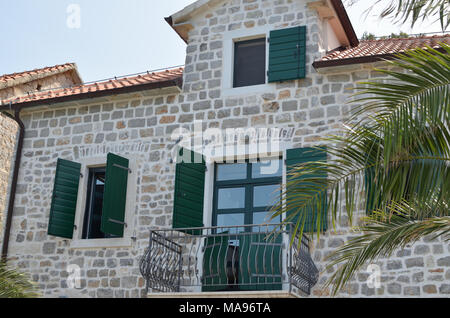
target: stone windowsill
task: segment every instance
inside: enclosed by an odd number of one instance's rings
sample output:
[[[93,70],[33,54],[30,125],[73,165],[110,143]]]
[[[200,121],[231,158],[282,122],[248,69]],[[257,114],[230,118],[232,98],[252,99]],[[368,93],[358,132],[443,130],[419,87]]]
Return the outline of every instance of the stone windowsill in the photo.
[[[104,239],[74,240],[70,242],[70,248],[75,249],[83,249],[106,248],[125,248],[132,247],[133,243],[132,238],[114,238],[110,239]]]
[[[266,83],[268,84],[265,84],[249,86],[233,88],[232,87],[226,88],[225,86],[222,90],[222,93],[224,97],[240,96],[244,95],[261,94],[268,93],[272,93],[276,91],[276,89],[275,85]]]

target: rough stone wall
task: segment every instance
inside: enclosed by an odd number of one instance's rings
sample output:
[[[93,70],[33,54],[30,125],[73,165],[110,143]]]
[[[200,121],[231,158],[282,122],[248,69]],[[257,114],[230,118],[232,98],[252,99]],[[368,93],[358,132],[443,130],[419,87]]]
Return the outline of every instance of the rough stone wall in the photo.
[[[25,116],[26,134],[23,162],[19,178],[18,191],[10,251],[15,263],[25,270],[30,271],[46,296],[71,295],[84,295],[92,297],[137,297],[143,295],[143,281],[139,274],[138,261],[148,243],[149,227],[170,227],[173,201],[174,164],[169,162],[169,153],[174,144],[170,137],[171,132],[180,126],[192,129],[195,120],[204,122],[203,128],[291,127],[295,129],[293,147],[316,146],[320,138],[341,128],[341,124],[347,117],[350,107],[345,103],[357,80],[379,78],[379,73],[372,71],[373,65],[360,65],[337,69],[326,74],[319,74],[309,66],[306,79],[272,84],[273,92],[224,97],[221,89],[223,70],[223,35],[230,30],[268,25],[275,29],[308,24],[307,65],[320,58],[321,24],[315,12],[307,9],[304,1],[278,0],[228,0],[196,18],[187,48],[186,66],[183,91],[178,95],[169,95],[146,98],[134,97],[109,103],[98,103],[48,110],[34,110]],[[106,155],[106,149],[116,144],[126,146],[121,154],[138,154],[138,187],[136,195],[136,207],[133,226],[137,239],[131,248],[71,249],[69,241],[46,236],[56,159],[60,157],[74,161],[92,154]],[[440,242],[423,242],[400,252],[391,260],[381,260],[386,284],[382,292],[369,291],[363,278],[356,278],[351,291],[341,295],[354,297],[416,294],[428,295],[435,285],[436,295],[448,296],[449,247]],[[345,228],[340,233],[328,233],[312,251],[319,268],[323,268],[323,257],[350,235]],[[77,290],[67,289],[68,267],[71,263],[81,266],[82,289]],[[143,153],[132,149],[136,143],[149,146]],[[323,296],[320,284],[314,291],[314,296]],[[322,283],[329,273],[324,273],[321,278]]]
[[[9,180],[12,167],[12,162],[14,155],[16,138],[18,131],[17,125],[15,121],[1,114],[0,115],[0,236],[0,244],[3,239],[2,231],[3,227],[2,221],[5,216],[5,212],[8,198]],[[41,91],[56,88],[72,86],[75,82],[72,73],[74,72],[70,71],[36,80],[2,89],[0,89],[0,102],[3,100],[8,100],[15,97],[19,97],[27,95],[28,92],[36,92],[39,85]]]
[[[17,126],[15,122],[11,119],[1,114],[0,115],[0,244],[3,239],[3,221],[5,213],[7,202],[7,195],[9,187],[10,172],[11,168],[11,162],[15,148],[15,141],[17,133]]]
[[[390,257],[382,257],[372,264],[379,267],[379,277],[380,287],[370,288],[368,281],[375,282],[368,277],[375,278],[373,267],[369,270],[366,265],[349,283],[346,288],[336,296],[341,297],[450,297],[450,245],[441,239],[433,239],[429,236],[424,238],[413,244],[408,244],[405,248],[394,251]],[[326,270],[327,262],[326,257],[348,240],[357,236],[359,233],[349,229],[346,222],[337,225],[336,230],[332,229],[318,239],[314,238],[311,251],[312,257],[321,274],[319,280],[312,293],[313,297],[330,297],[330,288],[324,287],[327,280],[334,271]]]
[[[22,169],[20,173],[13,228],[11,236],[10,254],[17,266],[31,272],[34,280],[38,281],[45,296],[68,295],[99,297],[138,297],[142,296],[144,282],[139,273],[138,262],[148,244],[149,228],[167,226],[171,223],[174,170],[174,166],[169,164],[169,149],[173,143],[168,137],[178,121],[183,121],[179,106],[180,96],[169,95],[151,98],[124,100],[112,103],[88,105],[48,111],[37,111],[23,116],[26,127],[26,136]],[[75,249],[70,247],[70,241],[47,236],[47,229],[56,161],[58,157],[75,161],[91,156],[105,156],[112,149],[122,149],[119,153],[123,155],[137,155],[138,190],[135,198],[128,198],[136,202],[136,210],[132,227],[137,239],[131,248],[109,248]],[[78,265],[81,269],[81,290],[67,289],[68,265]]]

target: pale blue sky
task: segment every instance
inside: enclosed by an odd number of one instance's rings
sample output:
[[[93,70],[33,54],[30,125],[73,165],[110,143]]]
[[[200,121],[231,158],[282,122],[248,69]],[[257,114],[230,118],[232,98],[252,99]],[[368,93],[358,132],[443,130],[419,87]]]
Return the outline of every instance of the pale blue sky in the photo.
[[[185,54],[185,44],[163,19],[191,3],[195,0],[40,0],[0,1],[0,29],[2,39],[0,53],[0,75],[69,62],[76,62],[84,82],[184,64]],[[370,16],[364,20],[363,12],[372,0],[360,0],[356,5],[348,10],[350,18],[359,37],[366,30],[379,36],[402,30],[411,33],[440,31],[438,24],[427,22],[413,29],[396,27],[384,20],[380,22],[376,17]],[[69,4],[78,4],[81,11],[81,28],[70,29],[67,25],[69,15],[66,11]]]

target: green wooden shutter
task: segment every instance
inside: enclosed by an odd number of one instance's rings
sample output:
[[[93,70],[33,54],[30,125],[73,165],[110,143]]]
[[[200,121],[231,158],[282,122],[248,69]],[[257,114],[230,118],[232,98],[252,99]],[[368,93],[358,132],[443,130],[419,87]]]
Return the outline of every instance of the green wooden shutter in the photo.
[[[176,166],[175,183],[174,203],[173,214],[173,228],[175,229],[197,227],[203,227],[203,212],[204,196],[206,163],[201,155],[186,149],[181,148],[179,154],[179,158],[186,158],[189,160],[179,160]]]
[[[272,82],[292,80],[304,78],[306,77],[306,25],[297,27],[279,30],[270,31],[269,48],[269,60],[268,81]]]
[[[106,171],[104,192],[102,212],[101,230],[103,233],[118,237],[123,237],[125,222],[125,217],[127,193],[128,175],[130,171],[129,168],[129,160],[114,154],[110,153],[107,156],[107,166]]]
[[[57,164],[53,192],[48,229],[48,235],[71,239],[73,238],[74,223],[75,217],[78,193],[81,165],[77,163],[61,159],[58,159]]]
[[[309,162],[316,161],[327,161],[327,154],[325,150],[321,150],[313,148],[300,148],[298,149],[293,149],[287,150],[287,157],[286,164],[287,168],[288,178],[287,182],[294,180],[296,180],[289,177],[289,173],[292,172],[297,165]],[[315,206],[310,208],[305,224],[305,228],[304,228],[307,233],[312,231],[317,232],[317,209]],[[327,230],[327,213],[322,213],[321,228],[323,231]],[[325,192],[322,199],[325,205],[327,205],[327,195]],[[288,184],[287,191],[287,195],[289,199],[289,187],[294,186]],[[291,221],[295,224],[298,220],[298,216]],[[288,211],[288,216],[296,211],[290,210],[292,211]],[[320,177],[318,176],[308,176],[311,177]]]

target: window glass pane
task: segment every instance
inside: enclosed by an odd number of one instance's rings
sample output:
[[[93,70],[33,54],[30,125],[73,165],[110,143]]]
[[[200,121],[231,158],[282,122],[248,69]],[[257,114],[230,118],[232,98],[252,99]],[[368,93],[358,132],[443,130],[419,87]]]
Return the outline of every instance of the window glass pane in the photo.
[[[278,201],[279,201],[281,192],[279,183],[274,185],[258,186],[254,187],[254,191],[253,206],[256,207],[267,207],[275,205]]]
[[[88,184],[90,185],[88,190],[86,205],[85,223],[83,231],[83,239],[94,239],[110,237],[104,234],[101,230],[101,223],[103,203],[103,199],[105,180],[105,169],[100,168],[98,169],[91,169],[89,176]]]
[[[231,234],[232,233],[236,233],[245,231],[243,227],[235,228],[226,228],[229,227],[244,225],[244,221],[245,217],[244,214],[238,213],[234,213],[232,214],[221,214],[217,215],[217,226],[220,227],[226,227],[217,230],[219,234],[220,233],[227,232]]]
[[[282,175],[282,168],[283,170],[282,160],[266,160],[264,161],[256,162],[252,164],[252,178],[258,178],[277,177],[281,177]]]
[[[246,162],[241,164],[222,164],[217,166],[217,181],[239,180],[248,178],[247,177],[247,166]]]
[[[260,39],[237,42],[235,43],[234,68],[234,87],[239,87],[263,84],[266,82],[266,38],[262,38]]]
[[[223,188],[218,190],[218,209],[236,209],[245,208],[245,188]]]
[[[102,238],[106,236],[100,230],[101,225],[102,209],[103,204],[104,182],[104,174],[97,174],[95,182],[95,189],[93,193],[92,211],[91,220],[91,229],[90,238]]]

